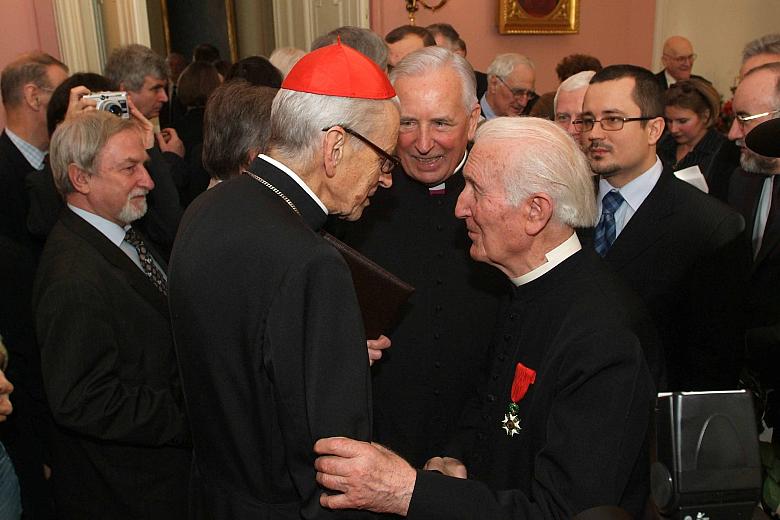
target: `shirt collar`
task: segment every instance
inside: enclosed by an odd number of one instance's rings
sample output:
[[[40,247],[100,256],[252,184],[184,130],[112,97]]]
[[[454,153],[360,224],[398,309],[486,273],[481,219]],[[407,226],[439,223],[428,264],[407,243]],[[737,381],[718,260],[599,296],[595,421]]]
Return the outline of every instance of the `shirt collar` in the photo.
[[[480,100],[480,105],[484,116],[486,120],[493,119],[497,117],[495,113],[492,108],[489,104],[486,98],[486,94],[484,94]]]
[[[561,244],[550,251],[545,255],[547,262],[522,276],[510,279],[515,286],[524,285],[542,276],[553,269],[565,260],[582,249],[582,247],[577,235],[574,231],[571,236]]]
[[[665,79],[666,77],[667,85],[670,86],[678,81],[672,76],[671,76],[667,69],[664,69]]]
[[[41,150],[29,143],[7,128],[6,127],[5,131],[11,141],[30,164],[37,170],[42,170],[44,166],[44,159],[47,153],[47,152]]]
[[[329,214],[328,210],[322,202],[298,175],[288,167],[282,163],[264,154],[259,154],[257,157],[271,164],[286,174],[298,184],[316,203],[326,215]]]
[[[601,201],[608,191],[619,191],[626,203],[636,212],[643,202],[655,186],[663,171],[663,165],[656,155],[656,161],[652,167],[624,186],[616,190],[607,180],[603,178],[599,180],[599,214],[601,211]]]
[[[119,247],[125,238],[126,232],[131,226],[129,225],[122,227],[115,223],[88,211],[68,203],[68,208],[85,220],[99,231],[111,241],[115,245]]]

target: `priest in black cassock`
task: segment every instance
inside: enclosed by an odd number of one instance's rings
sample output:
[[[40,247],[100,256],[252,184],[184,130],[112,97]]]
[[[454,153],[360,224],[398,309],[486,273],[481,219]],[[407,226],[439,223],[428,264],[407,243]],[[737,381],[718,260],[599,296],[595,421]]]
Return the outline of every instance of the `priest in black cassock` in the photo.
[[[619,507],[638,517],[649,494],[649,465],[646,440],[655,390],[639,339],[650,321],[636,296],[628,292],[592,251],[582,248],[574,228],[591,226],[596,219],[590,169],[577,144],[552,122],[535,118],[500,118],[482,125],[464,170],[466,185],[454,210],[467,226],[472,258],[495,266],[510,279],[513,289],[492,342],[492,363],[488,376],[467,406],[457,434],[439,456],[429,460],[424,470],[416,470],[398,456],[380,445],[346,439],[322,439],[315,445],[319,483],[340,493],[321,497],[322,504],[335,509],[355,508],[400,514],[411,519],[568,519],[583,511],[602,506]]]
[[[390,187],[398,122],[395,93],[384,72],[362,54],[337,43],[306,55],[290,72],[273,102],[268,155],[260,154],[244,174],[216,186],[193,202],[183,219],[172,256],[170,270],[170,302],[176,347],[192,430],[195,462],[192,477],[193,496],[213,519],[271,518],[309,519],[334,518],[318,501],[323,489],[315,482],[313,443],[322,436],[342,435],[368,440],[372,437],[369,362],[363,325],[349,269],[338,252],[317,233],[330,213],[349,220],[358,219],[378,187]]]

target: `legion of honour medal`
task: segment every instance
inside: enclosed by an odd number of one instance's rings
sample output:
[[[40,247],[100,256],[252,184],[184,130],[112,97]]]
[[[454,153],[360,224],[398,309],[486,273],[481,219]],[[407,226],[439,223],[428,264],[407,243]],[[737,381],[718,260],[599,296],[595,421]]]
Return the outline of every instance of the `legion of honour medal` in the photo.
[[[521,428],[520,423],[518,402],[523,399],[527,392],[530,385],[534,383],[536,375],[535,370],[528,368],[521,363],[517,363],[514,378],[511,389],[511,401],[508,406],[507,410],[501,423],[501,426],[508,436],[512,437],[520,432]]]

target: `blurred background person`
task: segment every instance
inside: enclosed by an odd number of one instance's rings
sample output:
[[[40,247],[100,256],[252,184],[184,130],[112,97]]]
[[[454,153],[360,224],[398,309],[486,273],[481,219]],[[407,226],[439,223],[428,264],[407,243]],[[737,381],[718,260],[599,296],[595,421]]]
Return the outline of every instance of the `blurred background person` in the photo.
[[[225,76],[225,81],[238,80],[244,80],[254,85],[266,86],[277,89],[280,88],[282,81],[282,73],[266,58],[262,56],[250,56],[240,60],[232,65]]]
[[[306,54],[303,50],[292,47],[282,47],[274,50],[270,55],[269,60],[281,73],[283,78],[288,74],[290,70],[297,62],[300,58]]]
[[[312,43],[310,51],[335,43],[340,38],[341,42],[355,49],[368,57],[384,70],[387,70],[388,51],[388,47],[379,35],[369,29],[350,26],[344,26],[335,29],[326,34],[319,37]]]
[[[720,96],[711,84],[701,79],[692,78],[672,84],[664,93],[664,114],[668,131],[660,141],[658,147],[658,155],[664,163],[677,171],[696,166],[708,181],[713,158],[723,144],[728,142],[727,138],[716,130],[714,126],[717,122],[720,108]],[[735,157],[729,168],[733,170],[739,163]]]
[[[240,174],[258,154],[265,151],[270,134],[270,121],[271,105],[277,89],[255,85],[238,79],[224,83],[214,91],[207,104],[204,116],[204,136],[202,146],[202,158],[204,167],[211,178],[206,180],[210,188],[223,181]]]

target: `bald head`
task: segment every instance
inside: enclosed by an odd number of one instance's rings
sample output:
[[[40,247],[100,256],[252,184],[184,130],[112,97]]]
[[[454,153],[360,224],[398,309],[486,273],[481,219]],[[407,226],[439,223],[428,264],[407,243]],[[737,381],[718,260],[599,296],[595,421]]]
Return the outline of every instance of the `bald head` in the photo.
[[[677,81],[689,79],[695,58],[692,44],[689,40],[681,36],[672,36],[665,41],[663,49],[662,62],[667,72]]]

